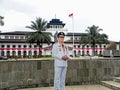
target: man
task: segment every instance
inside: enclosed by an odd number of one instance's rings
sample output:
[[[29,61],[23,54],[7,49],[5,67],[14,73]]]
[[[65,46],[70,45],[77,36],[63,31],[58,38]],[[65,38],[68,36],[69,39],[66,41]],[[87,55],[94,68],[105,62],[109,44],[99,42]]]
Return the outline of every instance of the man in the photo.
[[[58,42],[57,42],[53,45],[52,52],[52,56],[53,56],[55,60],[54,65],[54,90],[65,90],[65,82],[67,67],[67,62],[70,58],[67,47],[65,46],[64,41],[65,33],[63,32],[59,32],[57,35]]]

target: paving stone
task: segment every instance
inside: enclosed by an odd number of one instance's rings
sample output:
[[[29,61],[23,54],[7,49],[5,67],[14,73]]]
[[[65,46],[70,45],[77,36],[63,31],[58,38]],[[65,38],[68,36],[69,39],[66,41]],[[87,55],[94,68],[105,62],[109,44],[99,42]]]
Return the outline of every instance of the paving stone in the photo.
[[[101,85],[75,85],[73,86],[66,86],[66,90],[112,90],[112,89],[105,87]],[[32,88],[20,89],[16,89],[19,90],[54,90],[54,87],[39,87],[37,88]]]

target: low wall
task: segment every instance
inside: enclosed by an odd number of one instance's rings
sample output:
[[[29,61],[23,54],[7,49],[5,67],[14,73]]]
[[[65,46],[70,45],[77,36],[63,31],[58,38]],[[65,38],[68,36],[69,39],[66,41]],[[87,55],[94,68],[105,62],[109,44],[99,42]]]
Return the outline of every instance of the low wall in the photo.
[[[30,86],[49,86],[53,85],[54,79],[54,60],[25,60],[11,61],[7,60],[9,61],[0,61],[0,90],[4,89],[6,90],[6,88],[10,88],[14,87],[19,88]],[[118,59],[90,59],[92,60],[86,59],[76,59],[68,61],[68,67],[66,81],[66,85],[81,84],[94,83],[98,83],[102,80],[111,80],[113,76],[120,76],[120,60]]]

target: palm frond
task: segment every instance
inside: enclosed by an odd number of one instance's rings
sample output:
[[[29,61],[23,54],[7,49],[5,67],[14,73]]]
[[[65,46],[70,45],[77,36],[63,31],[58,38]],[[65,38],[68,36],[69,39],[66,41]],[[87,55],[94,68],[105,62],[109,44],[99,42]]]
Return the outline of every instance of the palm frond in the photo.
[[[87,33],[87,34],[81,37],[80,44],[83,43],[81,44],[87,45],[85,44],[90,44],[94,49],[95,47],[95,45],[98,44],[104,43],[108,43],[108,36],[105,34],[100,34],[100,31],[104,30],[102,29],[97,26],[93,25],[94,26],[89,27],[85,30]]]

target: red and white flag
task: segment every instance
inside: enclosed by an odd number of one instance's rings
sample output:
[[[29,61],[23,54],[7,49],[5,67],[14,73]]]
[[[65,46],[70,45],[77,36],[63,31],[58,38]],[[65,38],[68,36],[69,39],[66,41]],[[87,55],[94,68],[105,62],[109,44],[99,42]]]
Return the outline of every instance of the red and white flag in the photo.
[[[68,17],[73,17],[73,13],[72,13],[68,15],[70,16]]]

